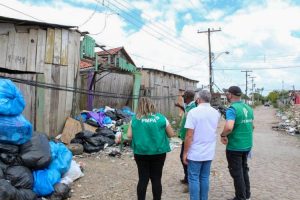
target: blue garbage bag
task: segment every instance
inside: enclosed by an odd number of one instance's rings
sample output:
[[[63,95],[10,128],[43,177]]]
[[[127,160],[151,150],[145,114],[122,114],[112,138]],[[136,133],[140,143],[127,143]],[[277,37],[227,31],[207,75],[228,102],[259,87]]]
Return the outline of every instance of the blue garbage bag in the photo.
[[[22,113],[25,107],[25,101],[21,92],[20,91],[12,81],[8,79],[4,79],[0,78],[0,115],[18,115]]]
[[[39,197],[43,196],[47,196],[53,193],[54,191],[54,186],[55,184],[60,182],[61,178],[61,175],[59,171],[54,169],[43,169],[45,170],[41,170],[33,171],[34,183],[33,190]]]
[[[112,123],[112,119],[110,117],[106,116],[105,116],[102,121],[103,124],[111,124]]]
[[[134,116],[135,114],[136,113],[132,112],[130,108],[126,106],[125,106],[121,109],[123,113],[124,112],[126,115],[130,116]]]
[[[69,169],[71,164],[72,158],[72,154],[70,150],[62,143],[56,143],[52,141],[50,141],[49,144],[50,144],[51,154],[51,162],[49,166],[48,167],[49,169],[58,170],[61,174],[62,175],[66,173]]]
[[[23,144],[27,142],[31,139],[32,135],[32,127],[31,123],[24,118],[25,117],[21,115],[13,116],[8,116],[0,115],[0,142],[5,143],[19,145]]]

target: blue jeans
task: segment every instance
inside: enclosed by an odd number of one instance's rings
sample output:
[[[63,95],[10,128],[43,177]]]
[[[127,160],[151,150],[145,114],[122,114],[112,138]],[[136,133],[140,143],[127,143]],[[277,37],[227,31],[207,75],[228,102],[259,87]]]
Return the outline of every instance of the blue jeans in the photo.
[[[209,184],[209,179],[211,163],[213,161],[196,161],[188,160],[188,176],[189,186],[190,200],[208,200]]]

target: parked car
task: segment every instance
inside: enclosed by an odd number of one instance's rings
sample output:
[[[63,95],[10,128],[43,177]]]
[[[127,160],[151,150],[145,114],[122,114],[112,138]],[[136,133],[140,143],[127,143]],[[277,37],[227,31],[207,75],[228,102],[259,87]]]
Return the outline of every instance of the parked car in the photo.
[[[265,105],[263,106],[269,107],[271,105],[269,104],[271,103],[267,102],[263,104]]]

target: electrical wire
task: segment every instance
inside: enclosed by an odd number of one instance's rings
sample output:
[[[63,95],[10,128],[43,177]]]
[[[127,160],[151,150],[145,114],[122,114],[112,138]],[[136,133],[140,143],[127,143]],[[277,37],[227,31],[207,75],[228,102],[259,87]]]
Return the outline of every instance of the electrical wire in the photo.
[[[22,14],[36,20],[42,22],[46,22],[42,20],[32,16],[23,12],[16,9],[10,7],[4,4],[0,3],[1,6],[5,7],[14,11]]]
[[[97,3],[94,10],[90,16],[80,25],[77,27],[81,27],[87,23],[93,18],[96,13],[98,8],[99,2],[97,2]]]
[[[108,93],[104,92],[94,91],[78,88],[65,86],[54,84],[45,83],[41,82],[23,79],[11,77],[3,76],[1,74],[0,78],[2,78],[9,79],[15,82],[41,88],[57,90],[61,91],[65,91],[74,93],[91,95],[95,96],[113,98],[121,98],[134,99],[138,99],[143,96],[135,95],[126,96],[115,93]],[[181,95],[172,95],[168,96],[146,96],[152,99],[157,100],[173,98],[180,96]],[[111,94],[116,94],[114,95]]]
[[[245,68],[214,68],[214,70],[247,70],[245,69],[250,70],[271,70],[284,69],[299,68],[300,68],[300,66],[286,66],[284,67],[262,67],[258,68],[260,67],[254,68],[255,67]]]
[[[151,19],[151,17],[144,13],[144,17],[145,16],[148,18],[148,23],[152,25],[152,27],[156,27],[157,29],[161,31],[161,35],[165,36],[163,37],[168,37],[170,38],[170,31],[171,31],[166,25],[159,22],[158,23],[160,26],[157,25],[152,22],[149,19]],[[175,39],[175,42],[181,41],[183,43],[181,44],[187,45],[192,49],[198,49],[196,50],[203,53],[207,53],[206,52],[200,49],[196,46],[194,46],[193,42],[190,41],[185,38],[181,39],[182,38],[171,38],[174,42]],[[130,2],[126,0],[123,0],[123,1],[128,3],[131,7],[129,7],[121,3],[117,0],[113,0],[123,6],[124,8],[129,10],[130,9],[134,8],[138,10],[138,8],[136,7]],[[147,24],[149,27],[151,26]]]
[[[179,43],[172,42],[168,40],[164,40],[161,38],[155,35],[152,31],[154,30],[155,33],[161,36],[162,36],[158,31],[153,29],[147,25],[144,26],[151,30],[144,29],[140,29],[144,32],[145,32],[158,40],[166,44],[175,48],[180,51],[190,54],[193,53],[192,51],[185,46],[184,46]],[[114,10],[108,6],[104,5],[106,7],[111,10],[115,12],[125,20],[138,28],[144,25],[143,23],[135,18],[130,14],[129,14],[126,12],[120,13]],[[110,4],[120,11],[123,11],[123,9],[111,2],[110,3]],[[165,37],[165,38],[170,39],[170,38]],[[94,0],[97,1],[99,0]]]

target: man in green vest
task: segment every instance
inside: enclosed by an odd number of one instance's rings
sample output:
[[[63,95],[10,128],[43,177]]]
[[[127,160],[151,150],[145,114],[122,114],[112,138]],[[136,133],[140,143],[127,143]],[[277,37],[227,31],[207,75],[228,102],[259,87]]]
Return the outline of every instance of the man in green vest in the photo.
[[[237,86],[231,86],[226,93],[226,97],[231,104],[226,113],[226,123],[224,128],[221,134],[221,142],[226,145],[226,155],[228,163],[229,172],[232,177],[234,182],[235,192],[235,196],[232,200],[250,200],[251,193],[250,192],[250,183],[248,171],[249,171],[247,160],[248,155],[251,150],[253,143],[253,121],[254,117],[252,108],[246,104],[241,101],[241,97],[242,93],[241,89]]]
[[[184,179],[180,180],[182,182],[180,183],[187,184],[188,182],[188,176],[187,169],[187,165],[184,164],[183,161],[184,143],[187,129],[185,128],[184,128],[186,120],[187,114],[190,110],[196,107],[195,100],[194,102],[195,93],[194,91],[188,90],[187,90],[182,97],[183,97],[184,103],[184,107],[177,103],[175,105],[182,109],[184,111],[184,115],[182,118],[181,123],[181,127],[179,132],[179,136],[182,140],[182,146],[180,156],[181,161],[184,171]],[[188,192],[186,188],[184,191],[184,192]]]

